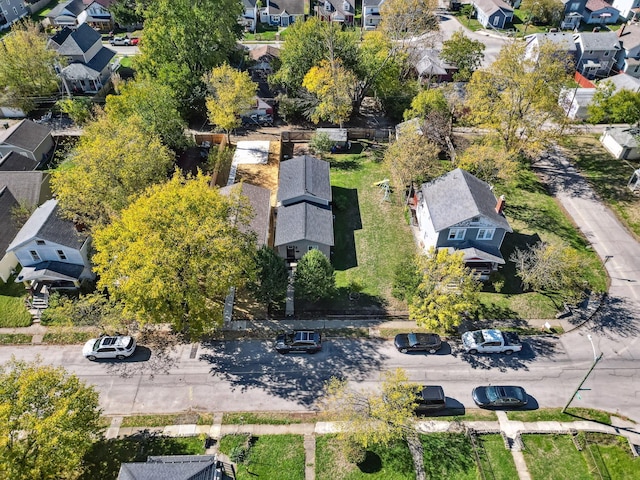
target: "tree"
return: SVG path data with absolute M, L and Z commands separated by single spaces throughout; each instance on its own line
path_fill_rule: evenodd
M 449 253 L 448 249 L 441 249 L 436 251 L 432 248 L 430 252 L 419 259 L 419 268 L 421 272 L 421 281 L 409 307 L 409 315 L 411 319 L 416 321 L 418 325 L 431 329 L 450 331 L 460 324 L 463 313 L 474 310 L 477 304 L 477 294 L 480 288 L 480 284 L 475 278 L 472 271 L 464 265 L 462 252 Z
M 125 306 L 124 312 L 135 316 L 141 324 L 154 323 L 171 323 L 177 331 L 183 331 L 196 338 L 215 329 L 222 321 L 223 304 L 230 287 L 241 287 L 254 278 L 255 235 L 243 233 L 242 226 L 247 224 L 249 212 L 209 186 L 208 178 L 201 175 L 188 180 L 176 174 L 169 182 L 149 187 L 145 193 L 130 205 L 109 225 L 97 231 L 94 236 L 95 253 L 93 261 L 99 277 L 98 288 L 104 288 Z M 236 222 L 228 221 L 232 215 Z
M 439 88 L 435 89 L 431 89 L 423 90 L 414 97 L 411 103 L 411 108 L 405 111 L 404 116 L 405 120 L 417 117 L 421 120 L 420 128 L 424 137 L 437 145 L 443 150 L 448 149 L 447 138 L 451 138 L 452 132 L 452 118 L 451 109 L 442 89 Z
M 240 116 L 250 110 L 254 104 L 257 87 L 247 72 L 241 72 L 231 67 L 227 63 L 221 66 L 215 68 L 203 78 L 209 92 L 206 103 L 210 121 L 224 130 L 227 134 L 228 141 L 230 141 L 230 131 L 241 125 Z
M 4 478 L 15 480 L 50 479 L 75 479 L 80 477 L 83 471 L 83 457 L 99 436 L 100 424 L 99 398 L 97 392 L 83 383 L 74 375 L 69 375 L 63 368 L 24 362 L 13 359 L 0 367 L 0 464 L 0 475 Z
M 136 56 L 134 64 L 139 74 L 156 78 L 174 91 L 179 104 L 188 108 L 205 98 L 201 82 L 203 74 L 226 61 L 236 50 L 241 31 L 237 19 L 242 13 L 242 3 L 235 0 L 202 0 L 195 2 L 188 0 L 157 0 L 150 2 L 145 11 L 145 23 L 140 45 L 140 55 Z
M 339 61 L 330 62 L 323 59 L 318 66 L 312 67 L 303 79 L 302 86 L 317 98 L 318 102 L 310 116 L 311 120 L 316 124 L 323 120 L 342 126 L 350 117 L 353 105 L 352 89 L 356 79 L 353 73 L 345 69 Z
M 640 121 L 640 94 L 624 89 L 616 93 L 614 84 L 608 80 L 599 84 L 593 99 L 588 106 L 589 122 L 594 124 L 603 123 L 624 123 L 635 124 Z
M 544 149 L 561 134 L 561 124 L 565 121 L 564 113 L 558 103 L 559 94 L 570 78 L 569 73 L 568 54 L 561 52 L 550 42 L 543 42 L 536 55 L 525 57 L 525 44 L 513 42 L 504 46 L 491 66 L 475 71 L 468 85 L 466 106 L 470 109 L 469 119 L 473 124 L 491 130 L 491 135 L 497 139 L 510 154 L 523 152 L 532 155 Z
M 124 314 L 123 305 L 101 292 L 96 292 L 80 296 L 76 298 L 65 296 L 55 291 L 50 297 L 47 309 L 43 311 L 41 320 L 44 325 L 69 326 L 96 326 L 108 331 L 128 331 L 135 319 Z
M 414 256 L 409 256 L 403 258 L 396 268 L 392 286 L 392 295 L 399 300 L 405 300 L 409 304 L 411 303 L 412 299 L 420 284 L 421 280 L 421 273 L 418 267 L 418 258 Z
M 429 32 L 438 31 L 439 27 L 438 18 L 435 14 L 435 10 L 439 3 L 435 0 L 386 0 L 381 4 L 380 11 L 380 18 L 381 16 L 380 28 L 388 37 L 394 41 L 406 42 L 421 36 Z
M 60 100 L 56 103 L 61 112 L 65 113 L 79 126 L 86 124 L 92 117 L 92 103 L 90 98 L 84 97 L 79 97 L 75 98 L 67 98 Z
M 157 136 L 149 133 L 145 128 L 140 117 L 130 116 L 127 122 L 113 122 L 105 114 L 99 114 L 96 120 L 87 125 L 77 147 L 72 152 L 69 159 L 53 172 L 51 181 L 53 190 L 65 215 L 69 218 L 93 228 L 107 223 L 112 219 L 149 185 L 165 180 L 173 163 L 173 157 Z
M 456 31 L 449 40 L 444 41 L 440 57 L 446 62 L 454 65 L 459 69 L 453 75 L 454 80 L 464 82 L 469 81 L 474 71 L 479 68 L 484 58 L 485 45 L 481 42 L 477 40 L 473 40 L 466 36 L 463 31 Z
M 119 122 L 127 123 L 130 116 L 138 115 L 142 120 L 142 124 L 149 133 L 159 135 L 163 143 L 173 150 L 184 149 L 188 144 L 185 134 L 186 123 L 180 118 L 179 105 L 174 93 L 168 85 L 162 84 L 156 80 L 148 78 L 140 78 L 135 80 L 130 80 L 119 87 L 119 95 L 107 95 L 105 109 L 107 116 L 115 123 Z
M 329 153 L 334 144 L 327 132 L 315 132 L 312 136 L 309 142 L 309 147 L 313 153 L 322 157 L 327 153 Z
M 316 249 L 312 249 L 303 256 L 298 263 L 294 277 L 294 287 L 296 294 L 309 301 L 314 302 L 331 297 L 335 290 L 335 273 L 328 259 L 323 253 Z
M 507 183 L 514 179 L 519 167 L 518 161 L 514 159 L 514 155 L 506 152 L 503 147 L 486 144 L 471 144 L 457 159 L 457 166 L 471 173 L 482 180 L 490 184 L 494 184 L 499 181 Z
M 420 91 L 413 99 L 411 103 L 411 108 L 405 112 L 404 119 L 408 120 L 415 117 L 426 119 L 428 114 L 433 111 L 439 111 L 448 114 L 450 110 L 448 103 L 441 89 L 434 88 Z
M 47 97 L 58 90 L 59 82 L 55 69 L 56 65 L 61 66 L 65 63 L 65 59 L 59 56 L 57 52 L 47 48 L 48 36 L 40 32 L 40 26 L 30 22 L 21 22 L 13 25 L 11 33 L 0 40 L 0 104 L 20 109 L 26 113 L 34 109 L 39 99 Z
M 461 14 L 466 17 L 468 21 L 467 24 L 469 26 L 475 10 L 473 5 L 471 4 L 463 4 L 460 9 Z
M 286 296 L 288 284 L 288 272 L 285 260 L 276 254 L 273 249 L 263 245 L 256 253 L 255 263 L 256 265 L 256 280 L 249 287 L 259 301 L 266 303 L 268 308 L 275 304 L 284 302 Z
M 515 264 L 517 274 L 521 279 L 525 289 L 530 289 L 542 293 L 557 293 L 564 299 L 568 301 L 575 301 L 582 296 L 584 289 L 584 283 L 582 279 L 583 268 L 581 259 L 577 251 L 561 242 L 545 242 L 541 241 L 525 250 L 517 248 L 511 256 L 509 260 Z
M 151 2 L 151 0 L 115 0 L 109 7 L 109 12 L 114 16 L 114 21 L 121 25 L 131 25 L 142 24 L 144 20 L 144 13 L 146 9 Z
M 564 6 L 554 0 L 523 0 L 520 9 L 529 13 L 531 21 L 537 24 L 552 25 L 558 25 L 564 14 Z

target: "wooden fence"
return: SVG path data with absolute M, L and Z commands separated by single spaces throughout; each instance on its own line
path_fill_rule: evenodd
M 347 128 L 349 140 L 354 140 L 363 139 L 381 142 L 388 142 L 395 134 L 395 129 L 380 129 L 358 128 Z M 290 131 L 281 131 L 281 142 L 286 143 L 304 143 L 309 142 L 312 137 L 316 132 L 312 130 L 294 130 Z

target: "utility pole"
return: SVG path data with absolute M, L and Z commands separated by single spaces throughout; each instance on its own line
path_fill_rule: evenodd
M 594 355 L 594 360 L 592 366 L 582 380 L 577 388 L 573 393 L 571 397 L 567 403 L 562 409 L 562 413 L 566 413 L 566 411 L 569 406 L 577 394 L 582 390 L 582 386 L 586 381 L 591 373 L 594 369 L 597 364 L 603 357 L 603 353 L 600 353 L 600 355 L 596 357 Z

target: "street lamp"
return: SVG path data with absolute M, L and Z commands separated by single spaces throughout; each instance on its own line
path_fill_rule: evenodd
M 562 409 L 562 413 L 566 413 L 567 409 L 577 394 L 582 390 L 589 390 L 587 389 L 582 389 L 582 386 L 586 381 L 591 373 L 594 369 L 597 364 L 603 357 L 603 352 L 598 356 L 596 352 L 592 337 L 589 333 L 587 337 L 591 344 L 593 352 L 594 358 L 593 362 L 590 368 L 582 380 L 577 388 L 573 393 L 571 397 L 567 403 Z

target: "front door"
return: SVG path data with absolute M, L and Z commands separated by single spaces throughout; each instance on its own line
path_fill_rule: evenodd
M 292 260 L 295 259 L 295 246 L 287 246 L 286 249 L 286 255 L 288 260 Z

